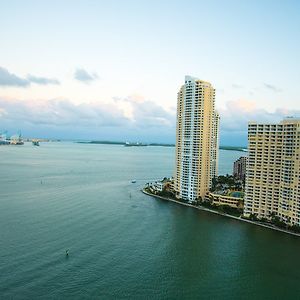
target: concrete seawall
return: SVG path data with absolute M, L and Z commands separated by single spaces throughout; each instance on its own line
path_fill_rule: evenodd
M 145 194 L 152 197 L 157 198 L 162 200 L 176 203 L 181 205 L 190 207 L 196 209 L 212 213 L 222 216 L 231 218 L 240 221 L 246 222 L 255 225 L 263 227 L 270 229 L 288 234 L 295 236 L 300 237 L 300 234 L 296 233 L 286 230 L 279 228 L 271 226 L 273 225 L 264 224 L 257 222 L 241 218 L 242 217 L 237 217 L 224 213 L 223 213 L 200 206 L 194 206 L 194 205 L 178 201 L 170 198 L 164 197 L 147 192 L 145 189 L 140 190 Z

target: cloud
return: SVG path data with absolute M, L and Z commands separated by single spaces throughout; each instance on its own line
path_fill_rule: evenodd
M 219 110 L 222 119 L 221 122 L 223 130 L 243 131 L 247 131 L 247 125 L 249 121 L 253 121 L 267 123 L 279 122 L 284 118 L 288 116 L 294 116 L 296 117 L 300 115 L 300 110 L 290 110 L 283 108 L 278 108 L 272 112 L 266 110 L 258 107 L 254 101 L 246 100 L 241 99 L 236 101 L 228 101 L 225 108 Z
M 0 67 L 0 86 L 9 87 L 7 86 L 16 87 L 26 87 L 30 86 L 31 83 L 42 84 L 40 85 L 53 84 L 60 84 L 60 83 L 57 79 L 51 78 L 41 77 L 37 77 L 33 75 L 29 75 L 25 78 L 20 77 L 10 72 L 6 69 L 2 67 Z
M 224 94 L 225 92 L 226 91 L 222 88 L 216 88 L 216 90 L 218 93 L 219 94 Z
M 22 129 L 23 133 L 29 135 L 38 129 L 43 132 L 43 136 L 49 136 L 50 131 L 59 137 L 80 138 L 100 138 L 126 140 L 126 139 L 139 140 L 162 141 L 166 139 L 161 136 L 169 137 L 168 143 L 172 141 L 175 134 L 175 116 L 174 112 L 170 112 L 153 102 L 148 100 L 139 100 L 133 96 L 124 98 L 115 98 L 105 102 L 101 101 L 87 102 L 76 104 L 67 99 L 28 100 L 20 99 L 9 99 L 0 97 L 0 113 L 1 129 L 14 130 Z
M 293 116 L 297 117 L 300 116 L 300 110 L 290 110 L 282 108 L 278 108 L 274 111 L 270 112 L 264 109 L 258 108 L 254 101 L 245 100 L 241 100 L 233 101 L 228 101 L 225 108 L 219 110 L 221 118 L 220 122 L 221 136 L 221 144 L 234 145 L 247 145 L 247 136 L 248 122 L 253 121 L 265 123 L 277 123 L 288 116 Z
M 161 128 L 165 126 L 171 128 L 175 128 L 175 111 L 168 111 L 164 109 L 160 106 L 154 102 L 144 99 L 140 96 L 136 95 L 133 95 L 123 99 L 130 105 L 132 114 L 132 119 L 134 123 L 138 124 L 138 126 L 142 128 L 151 127 L 157 127 Z
M 282 91 L 281 90 L 281 89 L 273 85 L 266 83 L 264 83 L 264 86 L 265 88 L 277 93 Z
M 2 108 L 0 108 L 0 117 L 4 116 L 6 113 L 6 111 Z
M 95 73 L 88 73 L 85 69 L 81 68 L 77 68 L 74 74 L 74 79 L 75 79 L 82 82 L 87 83 L 91 82 L 97 79 L 98 79 L 98 75 Z
M 234 89 L 242 89 L 245 88 L 241 85 L 233 83 L 232 86 Z
M 7 99 L 0 98 L 0 108 L 7 112 L 2 121 L 12 121 L 21 125 L 27 123 L 34 125 L 65 126 L 84 126 L 118 126 L 123 124 L 127 120 L 123 116 L 122 112 L 116 108 L 113 104 L 103 106 L 96 103 L 85 103 L 77 105 L 66 99 L 50 99 L 45 101 L 39 100 L 29 100 Z
M 6 69 L 2 67 L 0 67 L 0 86 L 11 86 L 22 87 L 26 87 L 30 85 L 30 81 L 28 79 L 22 78 L 12 73 L 11 73 Z
M 29 74 L 28 73 L 27 79 L 32 83 L 34 83 L 44 85 L 53 84 L 57 85 L 61 83 L 56 79 L 54 78 L 39 77 Z
M 103 101 L 83 102 L 77 105 L 68 99 L 42 99 L 38 100 L 22 99 L 11 99 L 0 97 L 0 118 L 1 130 L 6 130 L 16 131 L 20 129 L 28 136 L 39 130 L 38 135 L 47 137 L 51 136 L 62 138 L 102 139 L 119 140 L 170 142 L 175 142 L 176 120 L 176 112 L 175 108 L 165 109 L 158 104 L 139 95 L 133 95 L 126 97 L 121 97 Z M 300 116 L 300 110 L 290 110 L 282 108 L 278 108 L 272 112 L 259 108 L 254 101 L 241 99 L 237 101 L 227 101 L 225 108 L 219 109 L 220 117 L 220 145 L 247 146 L 247 129 L 249 120 L 266 123 L 277 123 L 288 116 Z

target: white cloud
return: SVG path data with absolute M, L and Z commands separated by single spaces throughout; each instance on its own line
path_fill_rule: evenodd
M 44 85 L 53 84 L 57 85 L 61 83 L 57 80 L 58 79 L 52 78 L 40 77 L 28 74 L 27 79 L 32 83 L 34 83 Z
M 54 128 L 56 132 L 63 131 L 68 129 L 73 131 L 76 129 L 83 131 L 89 136 L 97 130 L 104 130 L 108 133 L 117 129 L 121 138 L 127 134 L 139 136 L 139 139 L 147 138 L 147 134 L 154 136 L 168 133 L 171 137 L 173 135 L 175 120 L 174 114 L 168 112 L 158 105 L 151 101 L 147 101 L 137 102 L 136 99 L 130 97 L 124 98 L 116 98 L 106 102 L 99 101 L 76 104 L 67 99 L 30 100 L 8 99 L 0 97 L 0 118 L 2 130 L 9 128 L 21 129 L 27 126 L 31 128 L 36 127 L 43 128 L 47 136 L 49 128 Z M 125 112 L 129 109 L 132 114 L 130 118 Z M 2 111 L 7 113 L 2 115 Z
M 88 73 L 85 69 L 81 68 L 79 68 L 75 70 L 74 75 L 74 79 L 85 83 L 89 83 L 97 79 L 98 79 L 98 75 L 95 73 Z
M 243 86 L 239 84 L 233 83 L 232 86 L 232 88 L 237 89 L 243 89 L 244 87 Z
M 300 116 L 300 110 L 290 110 L 283 108 L 278 108 L 274 111 L 270 112 L 264 109 L 258 107 L 254 101 L 244 100 L 239 100 L 235 101 L 228 101 L 225 108 L 219 110 L 221 118 L 220 125 L 221 123 L 221 143 L 230 145 L 242 143 L 245 146 L 247 142 L 247 130 L 249 121 L 253 121 L 265 123 L 277 123 L 288 116 L 293 116 L 297 117 Z M 238 143 L 235 142 L 238 140 Z
M 277 93 L 282 91 L 281 90 L 281 89 L 271 84 L 265 83 L 264 82 L 264 87 L 267 89 Z
M 11 73 L 6 69 L 2 67 L 0 67 L 0 86 L 11 86 L 22 87 L 26 87 L 30 85 L 30 81 L 25 78 L 22 78 L 12 73 Z
M 26 78 L 23 78 L 14 74 L 10 72 L 6 69 L 2 67 L 0 67 L 0 86 L 7 87 L 26 87 L 30 86 L 31 83 L 42 84 L 40 85 L 53 84 L 60 84 L 60 83 L 57 79 L 53 78 L 39 77 L 32 75 L 28 74 Z
M 105 133 L 105 138 L 123 140 L 130 136 L 133 140 L 164 141 L 175 142 L 175 132 L 176 110 L 172 109 L 169 111 L 152 101 L 146 99 L 142 96 L 138 95 L 132 95 L 125 98 L 114 98 L 105 102 L 101 101 L 87 102 L 76 104 L 67 99 L 30 100 L 12 99 L 0 97 L 0 118 L 1 130 L 12 128 L 15 130 L 26 128 L 38 128 L 46 137 L 51 130 L 57 134 L 61 132 L 71 132 L 75 133 L 69 138 L 88 138 L 101 138 Z M 300 111 L 279 108 L 272 112 L 260 108 L 252 101 L 247 100 L 227 101 L 225 108 L 219 110 L 221 118 L 221 133 L 220 131 L 221 144 L 234 145 L 247 145 L 247 125 L 249 121 L 266 122 L 278 122 L 287 116 L 300 116 Z M 80 137 L 75 132 L 80 131 Z

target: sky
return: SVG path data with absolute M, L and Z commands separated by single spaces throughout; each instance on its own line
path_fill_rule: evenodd
M 27 137 L 42 137 L 68 139 L 133 141 L 174 143 L 175 139 L 177 93 L 187 74 L 212 83 L 216 90 L 216 107 L 221 117 L 220 145 L 243 146 L 247 144 L 247 121 L 277 122 L 288 116 L 300 117 L 300 86 L 298 82 L 300 75 L 300 1 L 285 0 L 191 1 L 162 0 L 144 1 L 119 0 L 111 1 L 52 1 L 0 1 L 0 130 L 13 134 L 20 131 Z

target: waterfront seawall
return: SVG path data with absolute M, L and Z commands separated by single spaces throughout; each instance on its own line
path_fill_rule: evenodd
M 212 213 L 222 216 L 231 218 L 240 221 L 246 222 L 255 225 L 263 227 L 277 231 L 295 236 L 300 237 L 300 234 L 272 226 L 273 225 L 264 224 L 257 222 L 234 216 L 224 213 L 220 212 L 207 208 L 199 206 L 191 205 L 193 204 L 186 203 L 173 199 L 153 194 L 148 192 L 144 189 L 140 190 L 145 194 L 152 197 L 167 201 L 176 203 L 181 205 L 190 207 L 196 209 Z

